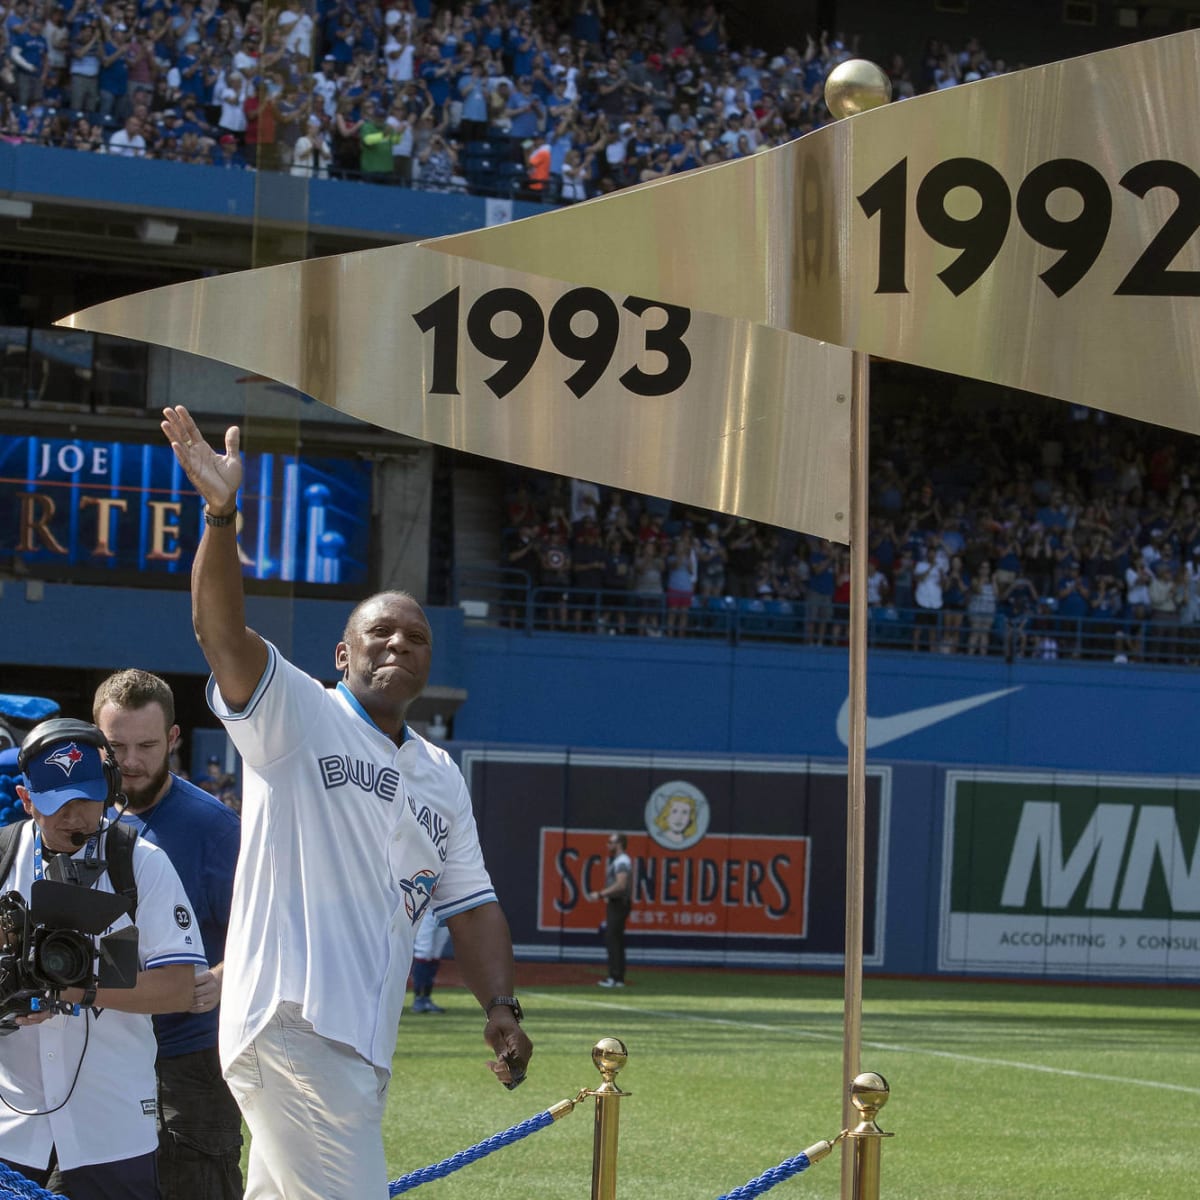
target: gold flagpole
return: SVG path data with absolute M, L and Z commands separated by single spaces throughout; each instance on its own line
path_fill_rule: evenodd
M 852 1083 L 860 1073 L 862 990 L 863 924 L 865 855 L 866 759 L 867 621 L 869 419 L 869 354 L 857 350 L 853 355 L 851 398 L 850 532 L 849 709 L 844 970 L 843 1129 L 855 1125 Z M 881 69 L 866 60 L 850 60 L 834 68 L 825 84 L 825 98 L 831 114 L 838 120 L 889 102 L 891 83 Z M 854 1200 L 856 1143 L 843 1141 L 841 1185 L 842 1200 Z
M 869 392 L 869 354 L 853 353 L 851 404 L 851 443 L 849 681 L 850 704 L 848 746 L 844 980 L 843 1100 L 842 1127 L 850 1128 L 853 1122 L 850 1083 L 860 1072 L 865 841 L 865 763 L 867 619 L 866 602 Z M 843 1143 L 842 1200 L 850 1200 L 852 1143 Z

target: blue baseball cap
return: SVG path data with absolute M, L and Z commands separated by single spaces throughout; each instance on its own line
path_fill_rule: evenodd
M 109 798 L 109 785 L 100 748 L 84 742 L 66 739 L 47 747 L 25 764 L 26 786 L 33 804 L 43 816 L 51 816 L 73 799 L 104 801 Z

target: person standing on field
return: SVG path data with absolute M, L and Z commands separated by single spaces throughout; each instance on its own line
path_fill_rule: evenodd
M 406 725 L 406 712 L 429 681 L 433 637 L 425 614 L 412 595 L 393 591 L 370 596 L 351 611 L 332 657 L 342 680 L 332 689 L 301 671 L 246 625 L 242 572 L 237 543 L 237 496 L 243 477 L 239 428 L 227 429 L 224 455 L 213 452 L 185 407 L 165 408 L 162 429 L 204 505 L 205 527 L 192 570 L 193 629 L 212 672 L 207 699 L 243 758 L 243 828 L 226 953 L 219 1043 L 221 1064 L 251 1134 L 246 1200 L 383 1200 L 388 1194 L 382 1125 L 416 928 L 423 917 L 449 926 L 462 976 L 485 1012 L 484 1040 L 497 1057 L 488 1066 L 510 1089 L 523 1080 L 533 1046 L 521 1027 L 510 932 L 486 871 L 465 781 L 450 757 Z
M 606 904 L 605 937 L 609 976 L 599 982 L 598 986 L 609 988 L 625 987 L 625 928 L 632 902 L 632 862 L 626 851 L 627 839 L 623 833 L 612 833 L 608 840 L 608 860 L 606 865 L 605 886 L 601 891 L 586 893 L 589 900 L 603 899 Z

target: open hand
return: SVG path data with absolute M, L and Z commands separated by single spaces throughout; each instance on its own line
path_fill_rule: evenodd
M 188 478 L 211 510 L 217 514 L 227 514 L 235 508 L 237 493 L 242 483 L 243 466 L 240 452 L 240 428 L 232 426 L 226 430 L 224 455 L 217 454 L 203 438 L 195 422 L 185 407 L 164 408 L 161 426 Z

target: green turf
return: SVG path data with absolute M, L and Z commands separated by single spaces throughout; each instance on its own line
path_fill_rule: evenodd
M 1179 1200 L 1194 1193 L 1200 1095 L 1200 992 L 1163 990 L 866 980 L 862 1067 L 886 1075 L 893 1091 L 879 1124 L 897 1135 L 883 1144 L 882 1195 L 887 1200 Z M 479 1010 L 463 990 L 440 989 L 445 1016 L 404 1016 L 385 1132 L 391 1177 L 439 1160 L 599 1082 L 589 1054 L 596 1038 L 613 1034 L 626 1042 L 631 1057 L 618 1082 L 632 1095 L 622 1102 L 618 1194 L 621 1200 L 709 1200 L 744 1183 L 840 1128 L 842 981 L 798 975 L 645 971 L 622 993 L 575 986 L 522 990 L 536 1052 L 526 1085 L 509 1094 L 486 1071 Z M 593 1101 L 553 1126 L 416 1192 L 427 1200 L 585 1200 L 590 1189 Z M 828 1199 L 839 1195 L 839 1164 L 836 1155 L 771 1190 L 770 1196 Z

